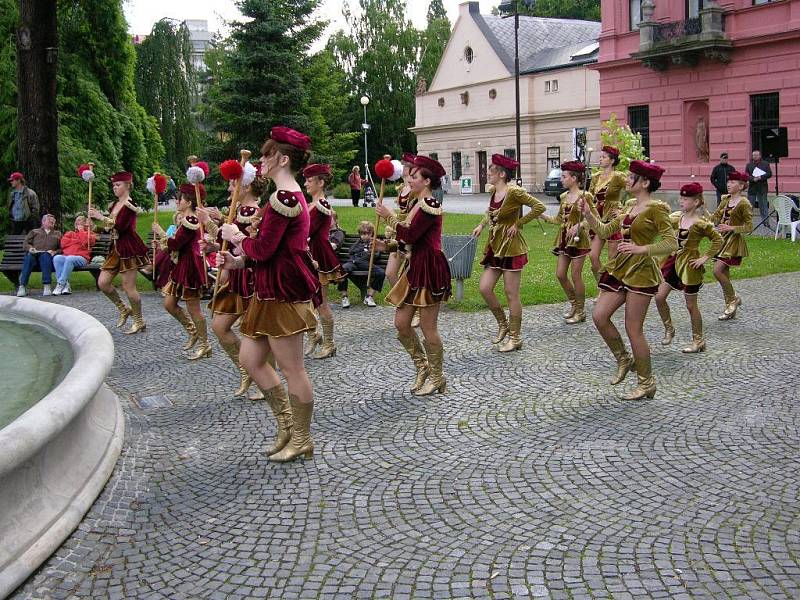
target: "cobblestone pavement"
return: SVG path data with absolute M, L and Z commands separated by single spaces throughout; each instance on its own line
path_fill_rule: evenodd
M 335 310 L 339 353 L 333 360 L 308 362 L 318 402 L 313 427 L 317 451 L 313 461 L 271 465 L 262 452 L 275 431 L 266 405 L 229 397 L 238 381 L 227 359 L 218 349 L 211 360 L 191 364 L 181 357 L 179 326 L 159 308 L 156 294 L 145 295 L 146 334 L 127 337 L 114 328 L 114 309 L 100 294 L 84 293 L 52 300 L 87 310 L 112 329 L 118 355 L 108 382 L 121 396 L 127 420 L 125 447 L 111 480 L 75 533 L 12 598 L 527 598 L 800 598 L 800 422 L 798 310 L 799 273 L 735 283 L 745 303 L 736 321 L 718 322 L 721 298 L 718 286 L 708 286 L 700 295 L 708 333 L 708 352 L 690 357 L 678 351 L 691 337 L 681 298 L 672 296 L 673 315 L 679 332 L 672 348 L 660 347 L 661 328 L 653 307 L 647 325 L 659 389 L 655 400 L 627 404 L 608 383 L 614 363 L 590 322 L 570 327 L 562 323 L 563 305 L 526 308 L 523 351 L 500 355 L 488 343 L 495 330 L 490 313 L 465 314 L 444 310 L 441 320 L 450 390 L 444 397 L 415 398 L 406 391 L 413 369 L 394 337 L 390 308 Z M 131 397 L 166 394 L 174 406 L 141 411 Z

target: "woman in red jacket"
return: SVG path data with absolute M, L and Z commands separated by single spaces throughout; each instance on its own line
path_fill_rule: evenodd
M 96 235 L 91 231 L 92 225 L 92 220 L 83 216 L 77 216 L 74 223 L 75 230 L 64 233 L 60 240 L 61 252 L 53 257 L 53 265 L 56 273 L 57 283 L 52 295 L 71 294 L 71 288 L 69 282 L 69 276 L 75 267 L 85 267 L 91 259 L 91 251 L 96 241 Z
M 336 355 L 336 346 L 333 339 L 334 317 L 328 301 L 328 285 L 342 280 L 346 275 L 330 243 L 329 236 L 332 220 L 332 210 L 325 196 L 325 190 L 331 185 L 332 175 L 330 164 L 311 164 L 304 169 L 305 187 L 312 200 L 309 210 L 310 219 L 309 248 L 312 258 L 316 262 L 322 297 L 322 302 L 318 308 L 322 331 L 322 337 L 316 330 L 309 333 L 309 340 L 304 353 L 306 356 L 311 355 L 316 359 L 325 359 Z M 318 344 L 322 345 L 316 353 L 313 352 Z
M 211 347 L 208 340 L 206 319 L 200 304 L 204 289 L 207 285 L 207 277 L 199 247 L 200 235 L 200 222 L 195 213 L 197 206 L 197 199 L 194 185 L 186 183 L 180 186 L 180 193 L 177 209 L 182 215 L 175 236 L 168 238 L 162 227 L 155 221 L 152 226 L 152 231 L 165 250 L 169 251 L 175 265 L 164 288 L 164 307 L 186 330 L 190 337 L 187 349 L 191 348 L 198 339 L 199 345 L 196 351 L 189 359 L 196 360 L 211 356 Z M 185 300 L 189 315 L 178 306 L 179 300 Z M 199 188 L 201 201 L 205 199 L 206 192 L 202 184 Z
M 398 338 L 411 357 L 418 373 L 411 391 L 420 396 L 446 392 L 446 382 L 443 372 L 443 343 L 438 331 L 438 317 L 441 303 L 446 301 L 451 293 L 451 279 L 448 260 L 441 249 L 442 215 L 442 203 L 433 197 L 433 190 L 440 188 L 445 171 L 441 164 L 428 157 L 416 156 L 409 184 L 418 201 L 402 223 L 392 210 L 382 204 L 376 205 L 376 212 L 395 230 L 398 243 L 404 245 L 410 256 L 409 266 L 386 297 L 387 301 L 397 307 L 395 315 L 395 325 L 398 331 Z M 420 312 L 420 324 L 425 340 L 422 346 L 411 324 L 414 313 L 418 307 Z
M 130 194 L 133 176 L 128 172 L 118 172 L 111 177 L 112 189 L 115 199 L 109 207 L 110 213 L 107 217 L 95 208 L 91 210 L 90 217 L 102 221 L 104 229 L 112 232 L 112 249 L 102 267 L 102 271 L 98 279 L 98 285 L 102 292 L 112 301 L 119 311 L 118 327 L 123 327 L 129 316 L 133 316 L 134 324 L 125 334 L 134 334 L 146 329 L 146 325 L 141 310 L 141 301 L 136 285 L 136 277 L 138 269 L 150 264 L 149 250 L 136 232 L 136 216 L 143 211 L 131 201 Z M 113 284 L 114 276 L 121 274 L 123 288 L 130 302 L 130 307 L 125 305 Z
M 308 162 L 311 140 L 303 134 L 285 127 L 274 127 L 261 150 L 262 173 L 276 183 L 277 191 L 270 196 L 256 239 L 249 237 L 232 224 L 222 225 L 222 237 L 241 249 L 241 257 L 229 252 L 219 253 L 222 269 L 239 269 L 252 265 L 255 276 L 255 292 L 242 319 L 240 330 L 245 337 L 241 342 L 240 361 L 264 394 L 278 421 L 277 439 L 267 452 L 272 461 L 288 461 L 302 455 L 306 458 L 312 458 L 314 445 L 310 435 L 310 423 L 313 411 L 313 390 L 303 362 L 303 334 L 316 328 L 314 309 L 320 302 L 319 280 L 307 250 L 310 225 L 310 219 L 305 198 L 294 177 Z M 266 362 L 271 349 L 279 368 L 287 382 L 288 398 L 277 372 Z

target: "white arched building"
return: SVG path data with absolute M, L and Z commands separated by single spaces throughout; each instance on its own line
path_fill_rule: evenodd
M 487 165 L 493 153 L 515 154 L 514 19 L 479 14 L 477 1 L 461 4 L 459 15 L 433 80 L 425 91 L 422 81 L 416 99 L 416 120 L 412 131 L 417 135 L 418 153 L 434 155 L 445 167 L 452 181 L 452 193 L 470 186 L 475 193 L 484 191 Z M 575 157 L 575 138 L 585 138 L 587 146 L 598 147 L 600 130 L 598 73 L 591 68 L 597 61 L 600 23 L 576 20 L 520 17 L 519 42 L 522 179 L 526 188 L 539 191 L 550 168 Z

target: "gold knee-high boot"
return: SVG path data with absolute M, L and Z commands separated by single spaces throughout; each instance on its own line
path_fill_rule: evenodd
M 633 360 L 627 350 L 621 337 L 616 337 L 606 342 L 617 362 L 617 369 L 610 385 L 619 385 L 625 378 L 633 365 Z
M 423 347 L 415 331 L 413 331 L 411 336 L 406 336 L 398 335 L 398 339 L 411 358 L 416 369 L 416 376 L 415 381 L 409 391 L 415 392 L 421 388 L 430 374 L 430 367 Z
M 509 327 L 505 312 L 503 308 L 498 306 L 499 307 L 489 307 L 498 324 L 498 332 L 495 338 L 493 339 L 492 344 L 500 344 L 505 339 L 509 332 Z
M 652 374 L 651 365 L 651 358 L 649 356 L 642 358 L 634 358 L 635 367 L 637 372 L 638 384 L 631 392 L 623 397 L 624 400 L 639 400 L 645 397 L 650 398 L 654 398 L 656 391 L 656 385 L 655 378 Z
M 311 356 L 314 352 L 319 344 L 322 343 L 323 338 L 319 332 L 319 325 L 312 331 L 307 332 L 307 337 L 306 344 L 304 350 L 304 356 Z M 321 321 L 321 317 L 322 316 L 318 317 L 318 322 Z
M 266 390 L 261 390 L 263 397 L 269 405 L 277 422 L 277 427 L 275 441 L 266 451 L 266 455 L 270 456 L 282 450 L 289 442 L 291 438 L 293 423 L 293 416 L 292 411 L 286 391 L 282 384 Z
M 414 393 L 418 396 L 423 396 L 433 394 L 434 392 L 445 393 L 446 389 L 446 380 L 443 374 L 443 344 L 432 344 L 426 341 L 424 343 L 425 352 L 427 356 L 430 370 L 430 374 L 427 381 Z
M 310 433 L 310 424 L 313 412 L 314 402 L 301 403 L 295 395 L 289 393 L 292 417 L 291 436 L 288 443 L 284 446 L 282 450 L 269 456 L 271 461 L 280 462 L 290 461 L 302 455 L 306 459 L 312 458 L 314 446 Z
M 234 393 L 234 397 L 244 397 L 247 393 L 252 383 L 251 377 L 241 364 L 239 360 L 240 340 L 237 338 L 235 342 L 226 342 L 220 339 L 219 342 L 221 347 L 230 358 L 240 375 L 240 384 Z
M 736 295 L 732 284 L 729 281 L 724 283 L 720 282 L 723 293 L 725 308 L 724 312 L 717 319 L 722 321 L 732 319 L 735 317 L 738 307 L 741 303 L 741 301 Z
M 497 349 L 501 352 L 509 352 L 521 349 L 522 347 L 521 332 L 522 316 L 509 315 L 509 337 L 503 345 Z
M 142 304 L 140 299 L 136 300 L 130 299 L 132 318 L 133 316 L 133 325 L 126 331 L 123 333 L 130 335 L 146 330 L 146 324 L 142 315 Z
M 666 346 L 671 344 L 675 335 L 675 330 L 671 318 L 671 311 L 666 301 L 663 307 L 656 303 L 657 309 L 665 329 L 664 337 L 661 341 L 661 344 Z
M 570 304 L 570 309 L 563 314 L 563 318 L 568 319 L 572 318 L 575 314 L 577 309 L 576 300 L 576 295 L 573 287 L 568 290 L 565 293 Z
M 192 315 L 192 320 L 196 329 L 199 343 L 196 351 L 193 355 L 189 357 L 189 360 L 197 360 L 211 356 L 212 349 L 207 334 L 207 322 L 203 314 L 198 317 Z
M 682 349 L 682 353 L 697 353 L 705 351 L 706 345 L 704 338 L 702 317 L 698 314 L 696 318 L 692 316 L 691 321 L 693 339 L 692 344 Z
M 333 339 L 334 327 L 334 323 L 333 319 L 328 319 L 320 316 L 320 320 L 322 329 L 322 343 L 319 349 L 313 356 L 314 359 L 324 359 L 336 356 L 336 346 Z
M 574 324 L 586 321 L 585 306 L 585 293 L 577 293 L 576 291 L 574 301 L 575 311 L 572 317 L 565 319 L 566 324 Z
M 178 313 L 175 317 L 177 321 L 181 324 L 189 335 L 189 338 L 183 347 L 184 352 L 189 350 L 198 342 L 198 336 L 196 328 L 189 315 L 187 312 L 179 308 Z
M 112 291 L 107 293 L 105 291 L 104 293 L 119 311 L 119 317 L 116 325 L 119 329 L 124 326 L 128 318 L 132 313 L 131 309 L 126 305 L 115 288 L 112 288 Z

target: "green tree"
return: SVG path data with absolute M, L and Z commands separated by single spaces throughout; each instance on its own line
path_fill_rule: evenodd
M 307 111 L 309 92 L 303 80 L 303 73 L 308 63 L 307 51 L 324 29 L 326 23 L 313 20 L 313 14 L 319 4 L 319 0 L 240 0 L 236 3 L 246 20 L 232 23 L 232 34 L 225 44 L 230 48 L 221 58 L 217 53 L 213 58 L 222 62 L 210 67 L 211 80 L 201 112 L 203 120 L 210 124 L 214 135 L 209 141 L 205 156 L 217 160 L 238 156 L 240 147 L 257 152 L 272 126 L 281 124 L 308 131 L 311 123 Z
M 617 119 L 616 114 L 612 113 L 609 119 L 602 123 L 601 138 L 602 145 L 610 145 L 616 147 L 620 150 L 620 161 L 616 168 L 617 170 L 625 172 L 627 171 L 632 160 L 646 160 L 641 134 L 633 132 L 628 125 L 621 125 Z
M 136 90 L 138 100 L 148 114 L 156 118 L 165 151 L 165 165 L 169 171 L 177 173 L 181 170 L 186 156 L 196 150 L 196 126 L 192 113 L 192 100 L 196 87 L 196 76 L 191 57 L 192 46 L 188 29 L 184 23 L 162 18 L 153 27 L 149 36 L 136 47 Z
M 519 13 L 523 14 L 541 17 L 561 18 L 600 21 L 600 0 L 537 0 L 532 8 L 528 8 L 523 1 L 519 1 Z
M 408 20 L 405 0 L 359 0 L 360 11 L 356 15 L 346 2 L 343 8 L 344 19 L 350 24 L 350 34 L 339 30 L 328 42 L 340 69 L 345 72 L 350 99 L 347 112 L 351 130 L 359 128 L 363 113 L 359 100 L 362 95 L 369 96 L 368 121 L 371 126 L 369 137 L 369 156 L 370 162 L 387 152 L 397 157 L 404 150 L 414 151 L 416 144 L 415 137 L 408 129 L 414 125 L 416 77 L 419 63 L 420 34 Z M 358 158 L 363 162 L 363 153 Z
M 443 5 L 442 0 L 431 0 L 428 8 L 426 29 L 422 34 L 422 41 L 421 56 L 417 79 L 425 82 L 426 86 L 431 84 L 450 36 L 451 26 Z

